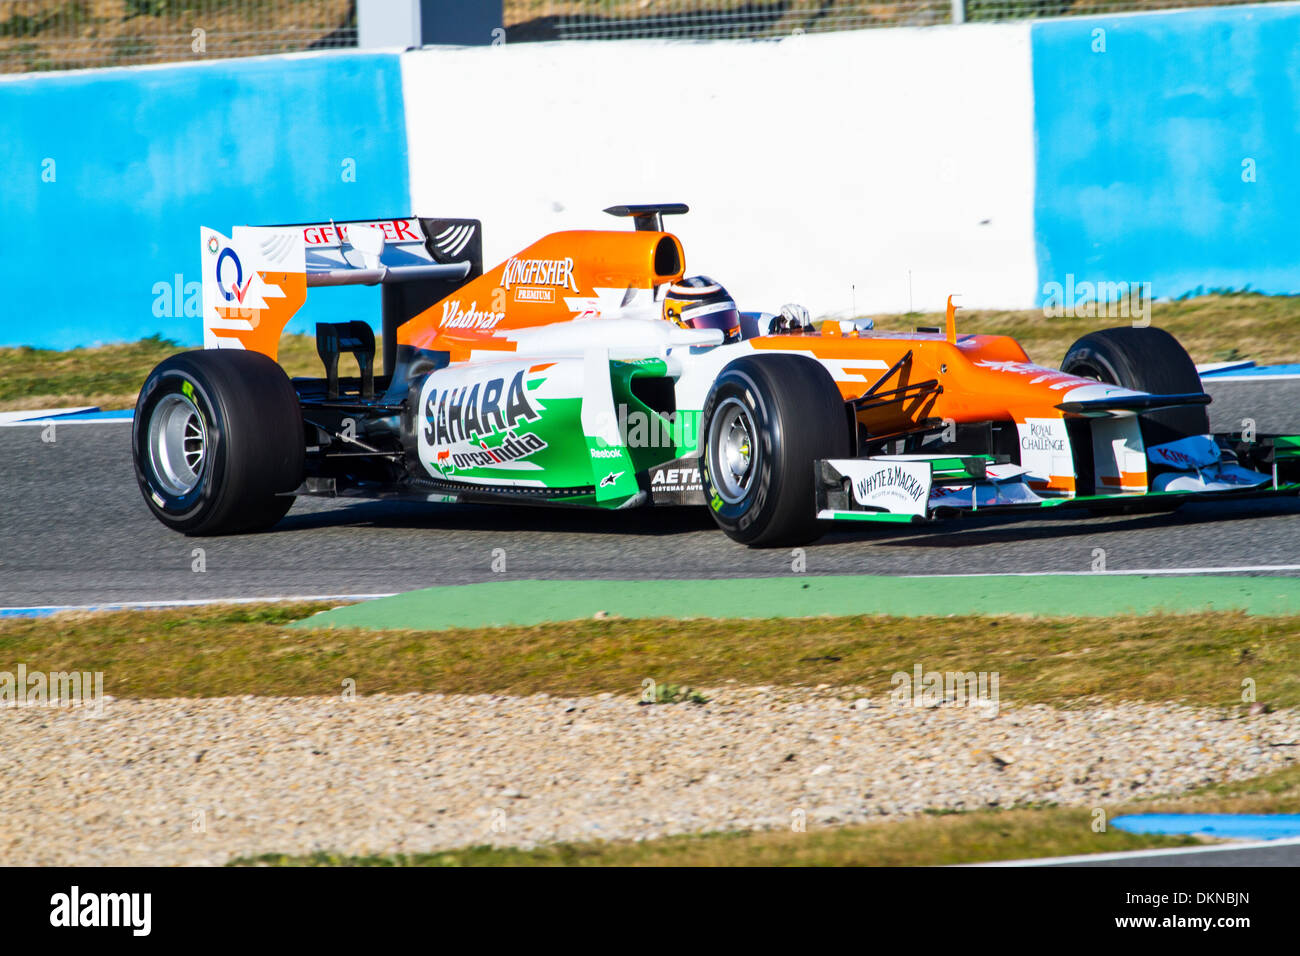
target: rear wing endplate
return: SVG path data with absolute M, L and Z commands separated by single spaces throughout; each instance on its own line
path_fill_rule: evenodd
M 204 348 L 250 348 L 276 358 L 282 329 L 305 302 L 307 288 L 354 285 L 384 285 L 383 319 L 386 366 L 397 326 L 482 273 L 481 222 L 472 219 L 397 218 L 235 227 L 230 237 L 202 227 Z

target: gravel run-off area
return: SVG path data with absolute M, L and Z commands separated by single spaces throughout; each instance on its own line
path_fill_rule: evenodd
M 731 687 L 705 692 L 709 702 L 643 705 L 628 697 L 561 698 L 416 694 L 338 698 L 109 699 L 98 718 L 83 709 L 28 705 L 0 709 L 0 858 L 11 864 L 219 864 L 235 857 L 274 852 L 411 853 L 478 844 L 519 845 L 599 839 L 648 839 L 668 834 L 746 828 L 788 828 L 799 815 L 813 828 L 902 817 L 928 808 L 960 810 L 1050 802 L 1077 807 L 1180 792 L 1209 783 L 1243 779 L 1283 768 L 1297 759 L 1300 711 L 1245 716 L 1166 704 L 1110 704 L 1064 709 L 1003 704 L 996 716 L 966 706 L 898 706 L 887 697 L 854 700 L 834 691 Z

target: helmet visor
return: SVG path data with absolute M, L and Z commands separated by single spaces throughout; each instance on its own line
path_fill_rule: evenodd
M 688 326 L 695 329 L 716 329 L 728 332 L 738 329 L 741 325 L 739 311 L 732 304 L 720 309 L 715 306 L 707 306 L 686 310 L 682 317 Z

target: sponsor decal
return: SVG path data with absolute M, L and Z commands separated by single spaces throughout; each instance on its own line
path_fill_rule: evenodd
M 979 360 L 975 365 L 1001 372 L 1026 376 L 1032 376 L 1030 386 L 1049 382 L 1048 388 L 1059 391 L 1079 384 L 1083 380 L 1071 374 L 1027 363 L 991 360 Z
M 612 485 L 625 473 L 620 471 L 618 472 L 611 472 L 601 479 L 599 486 L 602 487 L 607 487 Z
M 207 246 L 209 253 L 215 255 L 219 249 L 219 241 L 215 236 L 211 236 L 208 241 Z
M 461 224 L 457 225 L 450 225 L 434 238 L 434 243 L 437 250 L 444 255 L 453 258 L 461 253 L 469 243 L 475 234 L 476 227 L 468 224 Z
M 1218 445 L 1209 436 L 1190 436 L 1186 438 L 1148 448 L 1148 457 L 1153 463 L 1169 465 L 1183 469 L 1195 469 L 1206 468 L 1219 462 L 1221 453 Z
M 623 452 L 617 448 L 610 448 L 608 449 L 590 449 L 590 457 L 597 459 L 621 458 Z
M 529 403 L 524 382 L 525 371 L 521 369 L 515 373 L 507 386 L 504 376 L 449 389 L 430 389 L 426 398 L 424 410 L 425 423 L 423 432 L 426 443 L 439 448 L 513 430 L 519 423 L 538 420 L 540 413 Z
M 540 410 L 529 401 L 524 369 L 520 369 L 511 377 L 504 376 L 443 389 L 429 388 L 424 401 L 422 439 L 431 449 L 433 467 L 444 472 L 511 465 L 549 447 L 547 442 L 537 434 L 520 432 L 518 427 L 540 419 Z
M 552 289 L 548 288 L 526 287 L 517 287 L 514 296 L 516 302 L 529 303 L 552 303 L 554 299 L 554 293 Z
M 862 506 L 891 513 L 925 515 L 931 484 L 931 466 L 926 461 L 854 460 L 833 460 L 829 463 L 850 481 L 853 499 Z
M 678 492 L 697 491 L 702 489 L 701 474 L 699 467 L 661 467 L 655 469 L 652 474 L 651 481 L 652 490 L 663 492 Z
M 1028 427 L 1028 433 L 1021 432 L 1020 444 L 1023 451 L 1052 452 L 1066 452 L 1066 442 L 1063 434 L 1051 425 L 1029 422 Z
M 547 443 L 537 435 L 531 433 L 518 436 L 513 432 L 508 432 L 497 446 L 490 447 L 483 441 L 478 442 L 479 450 L 449 452 L 452 469 L 463 469 L 487 467 L 514 462 L 548 447 Z
M 216 261 L 215 273 L 217 289 L 226 301 L 237 301 L 242 303 L 252 280 L 252 275 L 244 282 L 242 264 L 232 246 L 222 249 Z M 234 275 L 229 292 L 222 281 L 223 273 L 223 264 L 228 260 L 233 264 Z M 226 272 L 231 272 L 227 267 Z
M 854 484 L 855 497 L 861 502 L 886 497 L 895 497 L 913 503 L 921 500 L 928 490 L 928 483 L 920 480 L 913 470 L 899 464 L 882 466 L 873 472 L 857 479 Z
M 1038 491 L 1052 493 L 1068 493 L 1074 490 L 1075 470 L 1071 445 L 1065 421 L 1061 418 L 1031 418 L 1016 424 L 1021 454 L 1021 465 L 1027 472 L 1026 480 Z
M 580 292 L 573 274 L 574 259 L 569 258 L 551 260 L 533 259 L 511 259 L 507 261 L 503 275 L 502 286 L 508 290 L 513 286 L 546 286 L 571 289 L 575 293 Z
M 444 302 L 440 326 L 446 328 L 485 330 L 493 329 L 505 316 L 505 312 L 490 312 L 477 310 L 477 302 L 472 302 L 467 310 L 458 301 Z
M 418 222 L 414 220 L 396 219 L 358 223 L 354 225 L 377 227 L 381 229 L 387 242 L 397 243 L 412 242 L 422 242 L 423 238 Z M 311 225 L 303 228 L 304 243 L 309 247 L 337 246 L 348 242 L 348 225 Z
M 702 480 L 703 471 L 700 459 L 692 455 L 665 462 L 655 467 L 649 472 L 650 492 L 655 503 L 670 505 L 692 505 L 709 503 L 705 496 Z

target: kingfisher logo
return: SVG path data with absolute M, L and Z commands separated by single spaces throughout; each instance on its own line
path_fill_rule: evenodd
M 1189 468 L 1197 466 L 1199 462 L 1190 456 L 1174 449 L 1166 447 L 1153 449 L 1153 451 L 1165 460 L 1174 464 Z
M 530 259 L 510 259 L 504 268 L 502 287 L 508 290 L 514 285 L 526 286 L 547 286 L 571 289 L 575 294 L 580 291 L 573 275 L 574 260 L 570 258 L 550 260 Z
M 216 285 L 223 298 L 229 302 L 237 302 L 242 304 L 252 280 L 252 274 L 245 282 L 243 274 L 242 264 L 233 248 L 225 247 L 217 258 L 215 271 Z M 230 267 L 224 267 L 228 259 L 232 263 L 234 276 L 229 291 L 223 281 L 223 266 L 227 275 L 232 271 Z

